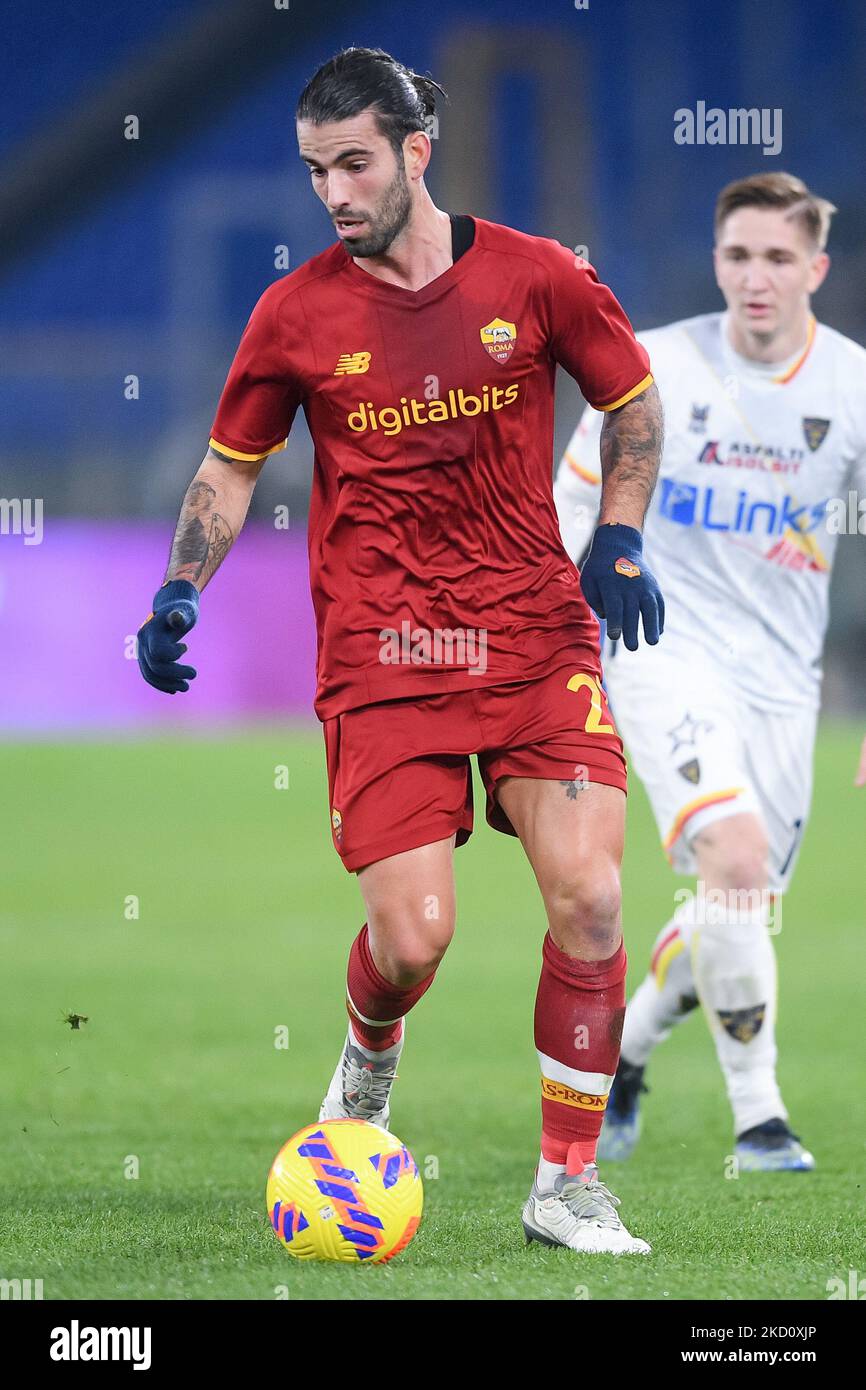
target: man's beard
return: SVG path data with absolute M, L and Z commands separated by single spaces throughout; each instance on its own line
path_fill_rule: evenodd
M 404 168 L 398 166 L 394 178 L 384 193 L 375 218 L 370 218 L 371 229 L 367 234 L 344 242 L 348 255 L 355 257 L 369 257 L 383 255 L 408 222 L 411 210 L 411 196 Z

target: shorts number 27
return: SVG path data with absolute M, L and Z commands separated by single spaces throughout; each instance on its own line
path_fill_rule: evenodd
M 616 732 L 611 724 L 602 722 L 602 691 L 597 677 L 583 672 L 577 672 L 567 682 L 567 689 L 576 692 L 584 688 L 590 690 L 590 703 L 585 724 L 585 732 L 589 733 L 612 734 Z

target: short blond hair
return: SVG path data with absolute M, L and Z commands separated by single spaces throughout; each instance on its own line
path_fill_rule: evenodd
M 728 216 L 739 208 L 753 207 L 789 210 L 790 216 L 802 224 L 810 239 L 821 252 L 826 248 L 829 233 L 831 216 L 838 210 L 832 203 L 813 194 L 800 178 L 786 172 L 767 172 L 746 177 L 728 184 L 719 194 L 716 204 L 714 223 L 715 235 L 719 235 Z

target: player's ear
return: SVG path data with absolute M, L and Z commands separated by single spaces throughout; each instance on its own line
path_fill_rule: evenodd
M 829 253 L 821 252 L 816 255 L 811 265 L 808 285 L 809 293 L 813 294 L 823 283 L 828 273 L 831 263 Z
M 407 177 L 410 181 L 422 177 L 430 161 L 432 150 L 431 138 L 424 131 L 412 131 L 406 137 L 403 144 L 404 163 Z

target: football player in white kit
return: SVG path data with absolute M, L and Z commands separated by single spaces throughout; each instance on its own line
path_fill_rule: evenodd
M 830 520 L 831 500 L 866 494 L 866 350 L 814 319 L 809 302 L 830 267 L 825 248 L 833 207 L 788 173 L 767 173 L 732 183 L 718 196 L 715 223 L 714 273 L 728 309 L 641 333 L 663 401 L 667 436 L 656 493 L 646 519 L 644 553 L 667 599 L 664 642 L 631 652 L 607 640 L 604 665 L 613 709 L 634 768 L 647 789 L 667 856 L 676 872 L 698 875 L 698 893 L 678 892 L 679 906 L 657 937 L 649 972 L 627 1005 L 620 1066 L 611 1092 L 599 1152 L 606 1160 L 627 1158 L 637 1141 L 644 1068 L 654 1047 L 701 1002 L 709 1023 L 732 1105 L 739 1169 L 811 1169 L 815 1161 L 791 1129 L 776 1078 L 776 973 L 772 934 L 780 925 L 780 896 L 789 884 L 809 813 L 830 575 L 837 538 Z M 554 491 L 565 548 L 578 562 L 594 528 L 600 490 L 599 437 L 603 415 L 587 408 L 559 466 Z M 866 784 L 866 741 L 856 781 Z

